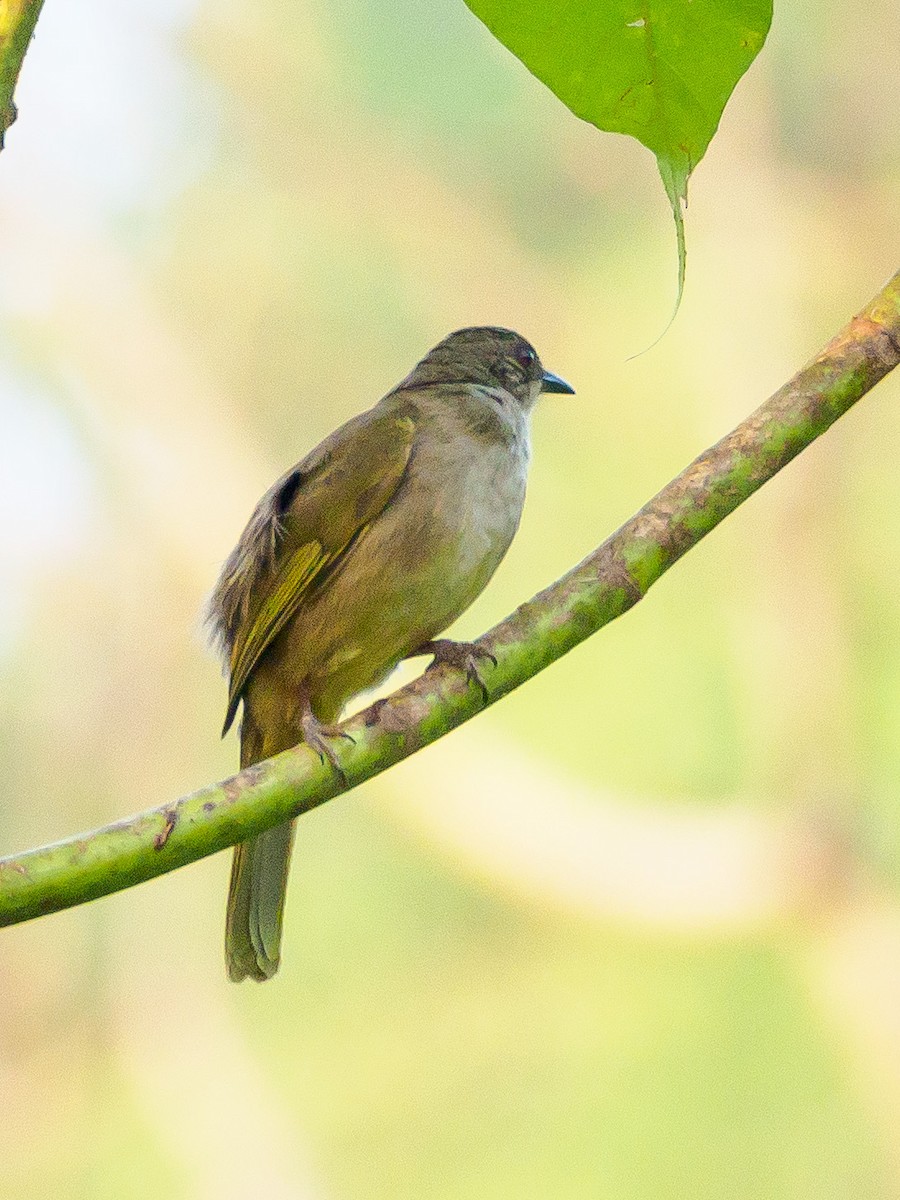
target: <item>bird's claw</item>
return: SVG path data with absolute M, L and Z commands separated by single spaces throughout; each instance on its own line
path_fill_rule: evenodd
M 446 664 L 464 672 L 467 683 L 476 685 L 480 690 L 483 704 L 487 704 L 490 695 L 478 669 L 479 660 L 489 660 L 494 667 L 498 666 L 495 655 L 476 643 L 458 642 L 448 639 L 439 639 L 430 642 L 421 648 L 421 653 L 429 653 L 433 655 L 432 667 L 441 664 Z
M 318 754 L 323 764 L 329 763 L 345 788 L 349 788 L 350 784 L 349 780 L 339 763 L 334 749 L 329 743 L 328 739 L 340 738 L 350 741 L 354 746 L 357 742 L 353 736 L 336 726 L 323 724 L 312 718 L 303 722 L 303 731 L 305 743 Z

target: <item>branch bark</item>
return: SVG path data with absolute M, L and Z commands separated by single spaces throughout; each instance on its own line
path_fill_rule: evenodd
M 21 67 L 43 4 L 43 0 L 0 0 L 0 151 L 4 145 L 6 132 L 16 119 L 16 109 L 13 98 Z
M 497 701 L 638 602 L 671 565 L 831 425 L 900 361 L 900 272 L 808 365 L 732 432 L 698 458 L 580 564 L 485 635 L 479 643 L 497 658 L 497 667 L 485 670 L 489 704 Z M 334 772 L 303 744 L 217 784 L 209 786 L 164 806 L 55 844 L 0 860 L 0 925 L 12 924 L 82 903 L 152 878 L 220 850 L 311 809 L 345 790 Z M 352 788 L 473 718 L 483 705 L 480 690 L 468 686 L 455 669 L 439 666 L 343 725 L 355 742 L 336 744 L 340 764 Z

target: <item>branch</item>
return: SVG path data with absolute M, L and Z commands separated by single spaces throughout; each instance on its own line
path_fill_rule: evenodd
M 13 97 L 21 67 L 44 0 L 0 0 L 0 151 L 4 145 L 5 134 L 15 120 L 17 115 Z
M 836 336 L 814 360 L 732 432 L 696 460 L 578 566 L 486 634 L 480 644 L 496 656 L 497 666 L 487 672 L 488 704 L 498 700 L 637 603 L 672 564 L 823 432 L 900 361 L 900 272 L 873 301 Z M 64 841 L 0 860 L 0 926 L 24 921 L 129 887 L 216 852 L 311 809 L 344 790 L 337 775 L 302 744 L 220 783 L 204 788 L 170 804 Z M 468 687 L 459 672 L 446 666 L 428 670 L 422 677 L 344 724 L 355 744 L 341 743 L 336 752 L 351 787 L 359 784 L 434 741 L 473 716 L 483 707 L 479 690 Z

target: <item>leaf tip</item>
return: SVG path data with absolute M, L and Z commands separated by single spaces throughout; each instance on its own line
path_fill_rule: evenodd
M 680 309 L 685 289 L 686 275 L 686 240 L 684 210 L 687 206 L 687 185 L 691 167 L 689 160 L 680 165 L 663 155 L 658 155 L 657 160 L 660 173 L 670 205 L 675 225 L 678 262 L 676 299 L 672 313 L 659 335 L 644 349 L 628 357 L 625 361 L 630 362 L 655 348 L 671 328 Z

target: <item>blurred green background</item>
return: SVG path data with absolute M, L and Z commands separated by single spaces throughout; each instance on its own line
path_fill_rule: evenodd
M 281 975 L 264 988 L 226 984 L 221 947 L 228 855 L 0 937 L 0 1195 L 32 1197 L 310 1200 L 670 1200 L 882 1199 L 900 1195 L 900 501 L 894 461 L 900 433 L 900 378 L 892 378 L 674 569 L 638 608 L 496 708 L 398 769 L 302 819 L 296 851 Z M 472 637 L 569 567 L 799 367 L 897 269 L 900 129 L 895 117 L 899 34 L 892 3 L 867 4 L 864 22 L 834 0 L 778 6 L 769 43 L 737 91 L 691 188 L 687 298 L 674 327 L 649 354 L 674 301 L 674 234 L 650 154 L 577 122 L 454 0 L 260 0 L 47 2 L 23 76 L 0 183 L 0 752 L 2 848 L 16 851 L 166 800 L 234 770 L 236 740 L 218 741 L 226 691 L 199 625 L 204 597 L 260 492 L 327 431 L 386 392 L 432 344 L 458 325 L 493 322 L 518 328 L 579 394 L 547 398 L 535 416 L 533 476 L 522 531 L 494 582 L 457 628 Z

